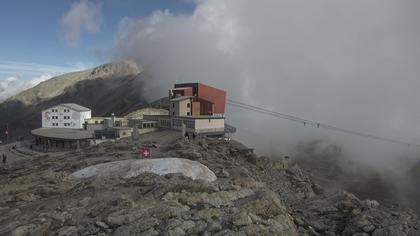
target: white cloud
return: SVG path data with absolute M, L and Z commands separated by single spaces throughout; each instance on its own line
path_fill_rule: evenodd
M 162 10 L 141 19 L 124 18 L 117 33 L 114 54 L 116 58 L 136 58 L 154 78 L 146 86 L 153 88 L 159 85 L 162 97 L 166 94 L 166 90 L 175 82 L 199 81 L 227 89 L 230 98 L 274 109 L 283 112 L 346 128 L 416 143 L 420 143 L 420 112 L 417 108 L 420 96 L 418 92 L 420 68 L 415 62 L 420 61 L 419 43 L 420 29 L 416 24 L 420 18 L 414 9 L 418 9 L 419 4 L 415 1 L 371 0 L 338 1 L 326 0 L 313 1 L 295 0 L 262 1 L 226 0 L 196 1 L 196 8 L 191 15 L 176 15 Z M 253 144 L 263 146 L 275 141 L 278 148 L 287 153 L 293 145 L 309 136 L 324 138 L 343 143 L 352 150 L 359 150 L 355 155 L 379 163 L 377 158 L 402 155 L 395 146 L 375 141 L 371 142 L 364 139 L 310 129 L 256 114 L 244 116 L 239 109 L 231 108 L 228 117 L 229 121 L 238 126 L 240 138 Z M 259 139 L 249 135 L 241 135 L 241 126 L 264 134 L 269 139 Z M 383 148 L 390 148 L 392 152 L 386 152 Z
M 71 66 L 66 67 L 62 66 L 57 66 L 41 64 L 20 62 L 8 61 L 0 61 L 0 77 L 3 77 L 5 79 L 0 79 L 0 102 L 20 92 L 33 87 L 42 82 L 51 78 L 62 74 L 71 72 L 76 71 L 80 71 L 93 66 L 89 63 L 78 62 Z
M 67 44 L 72 47 L 76 47 L 78 44 L 81 36 L 84 32 L 93 34 L 99 32 L 102 21 L 102 8 L 100 3 L 96 2 L 96 3 L 89 0 L 82 0 L 75 3 L 71 6 L 70 10 L 61 17 L 59 21 L 64 38 Z
M 60 74 L 61 73 L 47 72 L 46 72 L 37 77 L 33 77 L 33 78 L 29 80 L 25 80 L 21 78 L 22 77 L 18 75 L 7 77 L 6 79 L 0 80 L 0 102 L 20 92 L 35 86 L 40 83 L 51 78 Z

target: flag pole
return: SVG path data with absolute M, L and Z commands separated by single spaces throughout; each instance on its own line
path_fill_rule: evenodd
M 8 144 L 8 137 L 9 133 L 8 128 L 8 124 L 6 124 L 6 132 L 5 130 L 6 138 L 6 144 Z

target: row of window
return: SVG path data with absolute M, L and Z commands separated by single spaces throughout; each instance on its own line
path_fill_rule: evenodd
M 53 120 L 58 119 L 58 116 L 52 116 L 52 118 Z M 64 116 L 64 119 L 70 119 L 70 116 Z
M 190 116 L 192 114 L 189 112 L 187 112 L 187 116 Z M 172 115 L 175 116 L 175 112 L 172 112 Z
M 183 123 L 187 126 L 185 127 L 188 128 L 194 129 L 195 127 L 195 121 L 193 120 L 188 120 L 174 119 L 173 122 L 173 126 L 180 127 L 181 127 Z
M 171 126 L 171 122 L 168 120 L 160 120 L 160 126 L 162 127 L 166 127 L 170 128 Z
M 184 123 L 186 124 L 186 128 L 189 128 L 194 129 L 195 127 L 195 121 L 193 120 L 185 120 Z
M 144 123 L 143 125 L 142 123 L 142 128 L 154 128 L 155 127 L 155 123 Z
M 65 107 L 64 112 L 70 112 L 70 109 L 66 109 Z M 52 112 L 58 112 L 58 109 L 52 109 Z
M 58 123 L 52 123 L 52 126 L 57 126 L 60 124 Z M 69 126 L 72 124 L 68 123 L 64 123 L 64 126 Z
M 187 103 L 187 108 L 190 108 L 191 104 L 190 106 L 190 103 Z M 175 103 L 172 103 L 172 107 L 175 108 Z

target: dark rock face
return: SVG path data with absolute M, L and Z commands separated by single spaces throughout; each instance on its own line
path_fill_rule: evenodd
M 188 143 L 178 140 L 179 133 L 165 131 L 143 136 L 142 141 L 121 140 L 116 143 L 106 143 L 80 151 L 54 156 L 46 156 L 29 161 L 18 162 L 2 170 L 0 197 L 0 234 L 25 235 L 55 234 L 60 235 L 419 235 L 420 224 L 418 216 L 411 211 L 394 208 L 387 208 L 372 200 L 362 201 L 352 194 L 342 191 L 328 193 L 314 183 L 295 165 L 288 163 L 288 159 L 273 159 L 257 156 L 241 145 L 233 141 L 229 143 L 211 139 Z M 130 179 L 89 179 L 81 180 L 68 177 L 71 173 L 82 168 L 99 163 L 132 158 L 138 158 L 137 148 L 147 141 L 157 141 L 159 147 L 152 150 L 153 158 L 166 157 L 178 157 L 194 159 L 210 168 L 219 177 L 215 182 L 194 181 L 179 174 L 160 176 L 146 173 Z

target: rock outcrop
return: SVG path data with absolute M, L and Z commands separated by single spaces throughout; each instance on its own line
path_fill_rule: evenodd
M 4 169 L 0 169 L 2 177 L 0 181 L 0 235 L 41 235 L 45 234 L 68 235 L 332 235 L 420 235 L 420 226 L 419 217 L 411 211 L 397 207 L 388 208 L 373 200 L 362 201 L 350 193 L 343 191 L 329 192 L 324 190 L 303 173 L 297 165 L 291 164 L 287 158 L 274 159 L 255 155 L 250 150 L 238 143 L 212 139 L 184 142 L 179 137 L 179 133 L 166 131 L 147 134 L 138 141 L 123 139 L 115 143 L 105 143 L 86 149 L 61 155 L 44 156 L 30 161 L 18 162 Z M 142 173 L 131 178 L 116 178 L 112 180 L 105 178 L 75 178 L 70 176 L 73 172 L 94 165 L 138 158 L 138 148 L 150 141 L 160 144 L 153 151 L 153 158 L 171 157 L 186 158 L 203 164 L 216 174 L 217 180 L 211 182 L 191 179 L 181 174 L 158 175 L 151 173 Z
M 89 178 L 93 177 L 102 178 L 133 178 L 144 173 L 151 173 L 159 175 L 175 174 L 179 173 L 194 180 L 198 179 L 210 182 L 215 181 L 217 178 L 214 173 L 205 166 L 198 162 L 180 158 L 160 158 L 156 159 L 130 160 L 117 161 L 99 164 L 93 166 L 87 167 L 72 174 L 75 178 Z

